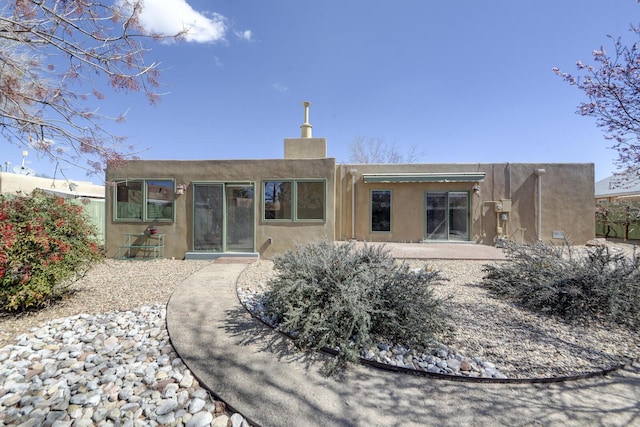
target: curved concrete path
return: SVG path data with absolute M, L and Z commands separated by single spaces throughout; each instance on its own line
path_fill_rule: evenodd
M 315 353 L 299 354 L 293 350 L 288 340 L 252 318 L 239 303 L 236 292 L 236 279 L 247 264 L 214 263 L 197 272 L 180 284 L 169 301 L 167 311 L 167 325 L 173 346 L 200 382 L 234 410 L 241 413 L 253 424 L 263 426 L 449 426 L 517 426 L 540 425 L 575 426 L 598 425 L 615 426 L 640 425 L 640 369 L 634 366 L 607 376 L 563 383 L 541 384 L 487 384 L 440 380 L 376 370 L 362 366 L 354 366 L 339 378 L 325 378 L 321 373 L 321 356 Z

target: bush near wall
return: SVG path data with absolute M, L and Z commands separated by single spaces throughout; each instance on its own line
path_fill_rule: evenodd
M 30 196 L 11 197 L 0 194 L 0 310 L 15 311 L 44 307 L 67 292 L 72 281 L 89 270 L 94 263 L 103 259 L 103 252 L 96 240 L 96 231 L 82 211 L 82 206 L 68 205 L 62 198 L 46 196 L 35 190 Z

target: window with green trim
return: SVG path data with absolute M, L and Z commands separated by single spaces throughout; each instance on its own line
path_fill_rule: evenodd
M 141 221 L 173 221 L 174 217 L 174 184 L 173 180 L 149 180 L 141 179 L 139 180 L 129 180 L 116 183 L 115 192 L 115 199 L 114 220 Z
M 291 189 L 292 185 L 292 181 L 266 181 L 264 184 L 264 220 L 292 220 L 292 207 L 291 202 L 292 194 Z
M 268 221 L 284 220 L 291 221 L 321 221 L 325 219 L 326 201 L 326 182 L 323 180 L 270 180 L 263 182 L 263 194 L 264 198 L 263 211 L 263 220 Z
M 391 190 L 371 190 L 371 232 L 391 232 Z

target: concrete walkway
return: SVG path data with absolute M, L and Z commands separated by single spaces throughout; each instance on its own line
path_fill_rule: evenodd
M 377 370 L 356 365 L 339 378 L 325 378 L 321 373 L 321 356 L 315 353 L 301 354 L 295 352 L 288 340 L 252 318 L 239 303 L 236 292 L 236 279 L 247 264 L 229 263 L 214 263 L 197 272 L 179 285 L 169 301 L 167 311 L 167 325 L 173 346 L 200 382 L 234 410 L 241 413 L 253 424 L 263 426 L 488 426 L 503 425 L 513 426 L 546 425 L 571 426 L 600 425 L 615 426 L 640 425 L 640 369 L 634 366 L 607 376 L 563 383 L 543 384 L 484 384 L 432 379 Z

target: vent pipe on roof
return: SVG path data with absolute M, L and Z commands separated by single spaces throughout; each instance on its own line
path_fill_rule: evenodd
M 307 101 L 306 100 L 303 104 L 303 105 L 305 109 L 304 114 L 304 123 L 300 126 L 301 130 L 301 138 L 312 138 L 312 126 L 309 122 L 309 107 L 311 106 L 311 102 Z

